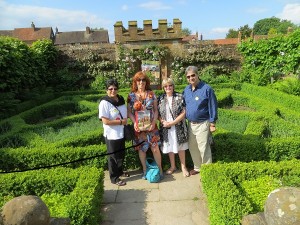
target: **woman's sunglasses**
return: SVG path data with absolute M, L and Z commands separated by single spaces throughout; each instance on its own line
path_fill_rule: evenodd
M 109 91 L 115 90 L 115 91 L 119 89 L 117 88 L 108 88 Z

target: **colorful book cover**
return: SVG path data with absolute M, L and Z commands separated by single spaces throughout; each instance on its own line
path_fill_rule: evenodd
M 136 121 L 138 122 L 138 126 L 140 131 L 146 131 L 150 129 L 151 123 L 151 111 L 149 110 L 145 110 L 143 111 L 136 111 Z

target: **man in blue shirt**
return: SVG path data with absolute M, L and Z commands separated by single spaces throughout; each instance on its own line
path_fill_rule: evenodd
M 210 145 L 211 133 L 215 131 L 216 129 L 215 125 L 218 118 L 217 107 L 217 100 L 213 89 L 208 85 L 204 82 L 199 79 L 198 68 L 194 66 L 190 66 L 186 68 L 185 75 L 189 83 L 189 85 L 184 89 L 183 94 L 186 106 L 186 117 L 188 121 L 188 130 L 189 139 L 188 141 L 190 153 L 194 164 L 194 169 L 190 171 L 191 176 L 199 173 L 201 164 L 207 164 L 212 162 L 211 148 Z

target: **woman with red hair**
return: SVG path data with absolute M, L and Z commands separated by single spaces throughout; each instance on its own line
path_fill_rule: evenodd
M 134 125 L 135 133 L 134 144 L 143 143 L 135 148 L 138 150 L 140 160 L 142 165 L 143 171 L 142 179 L 146 179 L 145 175 L 146 173 L 146 151 L 150 148 L 153 154 L 153 156 L 160 170 L 161 180 L 163 177 L 163 172 L 161 164 L 161 154 L 159 148 L 160 142 L 160 138 L 159 133 L 156 122 L 158 118 L 157 98 L 155 94 L 150 87 L 150 79 L 146 74 L 140 71 L 133 76 L 132 80 L 133 80 L 132 84 L 131 91 L 128 96 L 127 102 L 128 112 L 128 116 L 132 121 Z

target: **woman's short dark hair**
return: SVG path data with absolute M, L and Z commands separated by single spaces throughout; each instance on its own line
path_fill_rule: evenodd
M 114 79 L 110 79 L 106 81 L 106 88 L 107 90 L 110 86 L 114 86 L 118 89 L 119 89 L 119 85 L 117 81 Z

